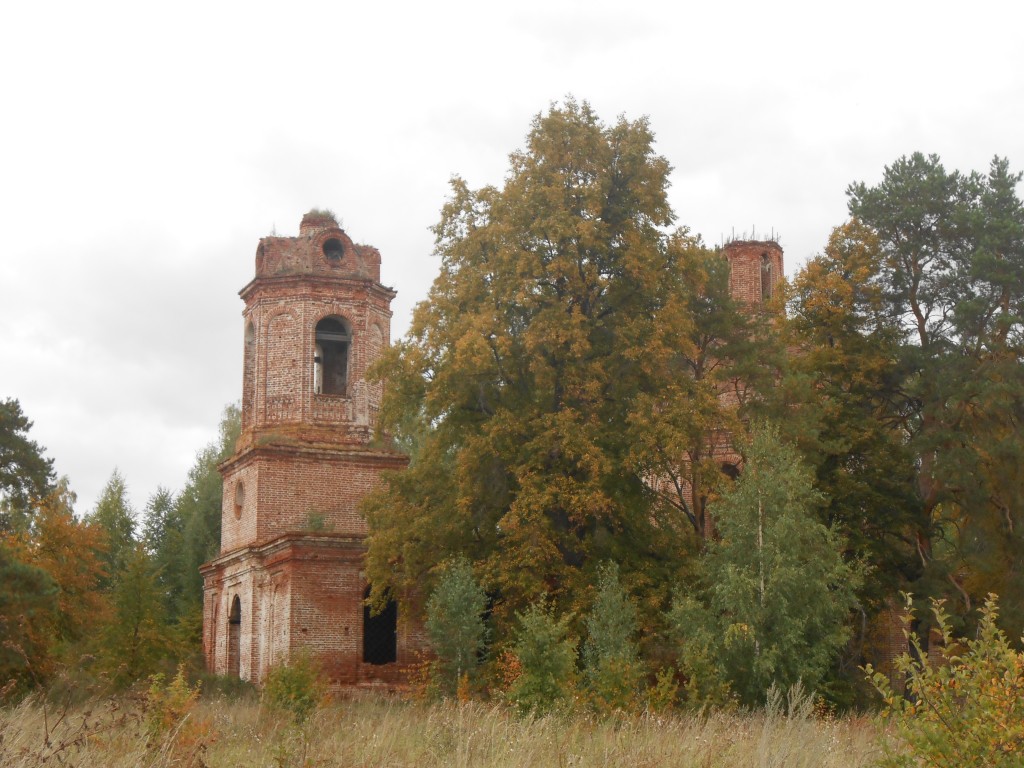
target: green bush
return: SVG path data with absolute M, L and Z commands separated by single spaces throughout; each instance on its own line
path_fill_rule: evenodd
M 639 660 L 639 650 L 634 638 L 638 630 L 636 607 L 626 594 L 619 581 L 618 566 L 612 561 L 599 568 L 597 595 L 592 609 L 585 622 L 588 634 L 584 647 L 584 677 L 590 702 L 598 712 L 636 709 L 643 668 Z
M 319 665 L 306 653 L 300 653 L 286 664 L 273 667 L 268 674 L 264 684 L 263 701 L 270 709 L 285 712 L 292 716 L 298 725 L 304 723 L 315 710 L 324 696 L 326 688 Z
M 883 719 L 893 725 L 898 741 L 896 749 L 889 749 L 881 764 L 889 768 L 909 768 L 924 765 L 942 768 L 1024 766 L 1024 653 L 1015 651 L 996 624 L 998 609 L 996 596 L 990 595 L 980 612 L 981 619 L 975 639 L 958 644 L 951 635 L 949 618 L 941 601 L 933 601 L 932 609 L 944 646 L 943 663 L 930 663 L 919 637 L 908 630 L 907 635 L 913 653 L 906 653 L 896 660 L 896 670 L 907 679 L 905 695 L 894 690 L 888 677 L 868 665 L 864 670 L 884 701 Z M 913 615 L 908 595 L 908 624 Z
M 679 686 L 676 680 L 676 671 L 674 667 L 668 667 L 658 670 L 655 676 L 655 683 L 647 689 L 646 698 L 646 706 L 648 711 L 654 713 L 663 713 L 671 711 L 677 706 L 679 694 Z
M 477 667 L 479 655 L 485 644 L 486 630 L 483 617 L 487 604 L 486 595 L 475 579 L 469 561 L 463 558 L 449 564 L 427 603 L 426 629 L 437 658 L 432 665 L 432 681 L 444 696 L 456 696 L 461 681 L 470 680 Z
M 567 635 L 570 614 L 557 619 L 552 615 L 544 597 L 518 616 L 521 625 L 514 646 L 514 653 L 519 665 L 519 673 L 508 691 L 508 697 L 523 714 L 543 714 L 563 707 L 570 703 L 574 694 L 576 677 L 575 666 L 577 641 Z

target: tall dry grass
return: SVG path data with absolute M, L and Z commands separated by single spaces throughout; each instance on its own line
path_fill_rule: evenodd
M 68 712 L 55 724 L 56 714 L 32 700 L 0 712 L 0 766 L 15 768 L 48 765 L 169 768 L 173 766 L 317 766 L 362 767 L 377 766 L 507 768 L 587 766 L 655 767 L 850 768 L 870 765 L 879 756 L 878 731 L 871 722 L 860 718 L 820 719 L 802 710 L 789 717 L 778 708 L 744 714 L 645 716 L 602 720 L 583 715 L 521 718 L 504 708 L 477 703 L 426 705 L 368 697 L 336 702 L 319 709 L 302 728 L 250 701 L 209 700 L 200 702 L 188 716 L 201 727 L 182 728 L 154 744 L 147 744 L 143 717 L 136 704 L 111 701 Z M 187 744 L 176 743 L 184 733 L 192 733 Z

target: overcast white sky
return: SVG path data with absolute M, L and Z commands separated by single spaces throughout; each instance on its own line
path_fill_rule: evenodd
M 77 512 L 88 513 L 115 466 L 121 469 L 139 511 L 159 484 L 178 491 L 198 450 L 215 437 L 220 411 L 240 396 L 242 337 L 240 288 L 251 279 L 259 237 L 296 234 L 302 213 L 314 206 L 334 209 L 352 239 L 381 249 L 383 281 L 398 290 L 392 336 L 399 337 L 437 272 L 429 226 L 437 221 L 451 175 L 460 174 L 474 187 L 502 182 L 509 152 L 521 147 L 532 117 L 569 93 L 589 102 L 603 118 L 649 116 L 659 150 L 673 165 L 671 200 L 679 220 L 714 244 L 731 234 L 780 232 L 790 275 L 824 244 L 831 228 L 845 220 L 845 187 L 854 180 L 878 181 L 885 165 L 912 151 L 937 152 L 948 168 L 986 170 L 994 153 L 1024 169 L 1024 6 L 1017 2 L 575 2 L 520 0 L 513 2 L 137 2 L 58 2 L 8 3 L 0 15 L 0 397 L 16 397 L 35 424 L 32 432 L 79 495 Z

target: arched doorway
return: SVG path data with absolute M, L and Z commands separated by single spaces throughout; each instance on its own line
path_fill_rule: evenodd
M 240 644 L 241 610 L 240 599 L 236 594 L 232 602 L 228 620 L 228 675 L 234 677 L 240 677 Z
M 397 604 L 393 601 L 389 601 L 384 609 L 379 614 L 371 615 L 370 605 L 364 605 L 363 644 L 363 661 L 368 664 L 379 665 L 397 662 Z M 368 586 L 364 594 L 364 599 L 369 597 L 370 589 Z

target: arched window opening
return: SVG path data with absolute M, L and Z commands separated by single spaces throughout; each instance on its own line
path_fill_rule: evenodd
M 315 331 L 314 366 L 314 394 L 347 395 L 348 360 L 351 343 L 351 336 L 344 322 L 338 318 L 330 317 L 321 320 L 317 325 Z
M 240 645 L 241 611 L 240 598 L 236 595 L 233 599 L 228 620 L 228 676 L 240 677 Z
M 245 491 L 243 482 L 239 480 L 235 485 L 234 504 L 234 514 L 236 519 L 240 519 L 243 511 L 245 498 Z
M 364 604 L 363 617 L 363 661 L 368 664 L 379 665 L 397 662 L 397 604 L 392 599 L 379 614 L 371 615 L 370 606 Z M 364 599 L 368 598 L 371 588 L 367 587 L 364 594 Z
M 322 249 L 325 256 L 329 261 L 336 262 L 341 260 L 344 255 L 344 247 L 342 241 L 336 238 L 331 238 L 324 242 Z
M 761 254 L 761 267 L 760 271 L 761 279 L 761 297 L 762 301 L 766 301 L 770 299 L 772 295 L 772 266 L 770 258 L 767 252 Z

